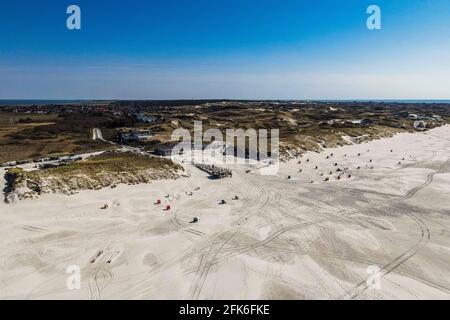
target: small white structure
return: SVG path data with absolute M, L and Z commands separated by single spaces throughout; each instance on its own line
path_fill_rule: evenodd
M 157 117 L 152 116 L 148 116 L 143 113 L 138 113 L 140 114 L 136 114 L 136 117 L 139 122 L 148 123 L 153 123 L 157 121 Z
M 121 142 L 140 141 L 145 141 L 149 140 L 152 136 L 149 130 L 143 130 L 141 131 L 134 131 L 120 132 L 118 135 L 118 141 Z

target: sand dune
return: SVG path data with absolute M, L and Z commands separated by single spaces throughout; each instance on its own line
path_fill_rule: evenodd
M 392 138 L 305 154 L 302 158 L 283 163 L 277 176 L 262 176 L 250 166 L 230 166 L 234 173 L 233 178 L 213 181 L 195 167 L 183 164 L 190 177 L 172 181 L 158 181 L 151 184 L 81 192 L 71 196 L 55 194 L 9 204 L 0 203 L 0 299 L 315 299 L 450 299 L 450 199 L 450 125 L 424 133 L 400 134 Z M 65 268 L 76 264 L 82 269 L 81 290 L 67 290 Z M 381 286 L 379 290 L 367 287 L 368 267 L 374 265 L 380 268 Z M 190 224 L 194 216 L 199 218 L 199 224 Z M 172 211 L 164 211 L 165 204 L 171 204 Z M 228 203 L 218 205 L 223 198 Z M 153 204 L 158 198 L 162 205 Z M 237 194 L 240 200 L 231 200 Z

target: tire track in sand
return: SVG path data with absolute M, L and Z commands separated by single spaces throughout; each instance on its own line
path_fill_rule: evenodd
M 411 213 L 406 214 L 419 226 L 420 232 L 420 236 L 415 245 L 402 253 L 390 262 L 381 268 L 380 275 L 382 278 L 393 272 L 406 262 L 416 255 L 421 250 L 427 245 L 431 238 L 431 233 L 428 227 L 422 219 Z M 412 198 L 420 191 L 432 183 L 435 175 L 446 171 L 448 166 L 450 163 L 450 157 L 439 169 L 438 171 L 428 174 L 425 182 L 407 192 L 401 201 L 405 201 Z M 366 279 L 360 282 L 353 288 L 345 293 L 340 299 L 354 299 L 364 292 L 369 289 Z M 401 208 L 393 207 L 397 209 Z

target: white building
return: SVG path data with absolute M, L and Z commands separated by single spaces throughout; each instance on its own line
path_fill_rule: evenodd
M 136 114 L 136 117 L 139 122 L 149 123 L 153 123 L 157 121 L 157 117 L 152 116 L 148 116 L 143 113 L 138 113 L 140 114 Z
M 140 141 L 145 141 L 150 140 L 152 136 L 149 130 L 143 130 L 141 131 L 135 131 L 119 132 L 118 137 L 118 141 L 121 142 Z

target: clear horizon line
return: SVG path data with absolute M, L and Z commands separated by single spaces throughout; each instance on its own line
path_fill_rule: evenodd
M 0 98 L 0 101 L 450 101 L 450 98 L 378 98 L 347 98 L 343 99 L 335 98 L 312 98 L 314 99 L 303 98 L 283 99 L 271 98 L 267 99 L 263 98 L 260 99 L 256 98 L 209 98 L 177 98 L 155 99 L 150 98 L 142 99 L 126 99 L 122 98 L 118 99 L 110 98 L 103 99 L 97 98 L 82 98 L 68 99 L 40 98 L 36 99 L 32 98 L 14 98 L 10 99 L 6 98 Z

